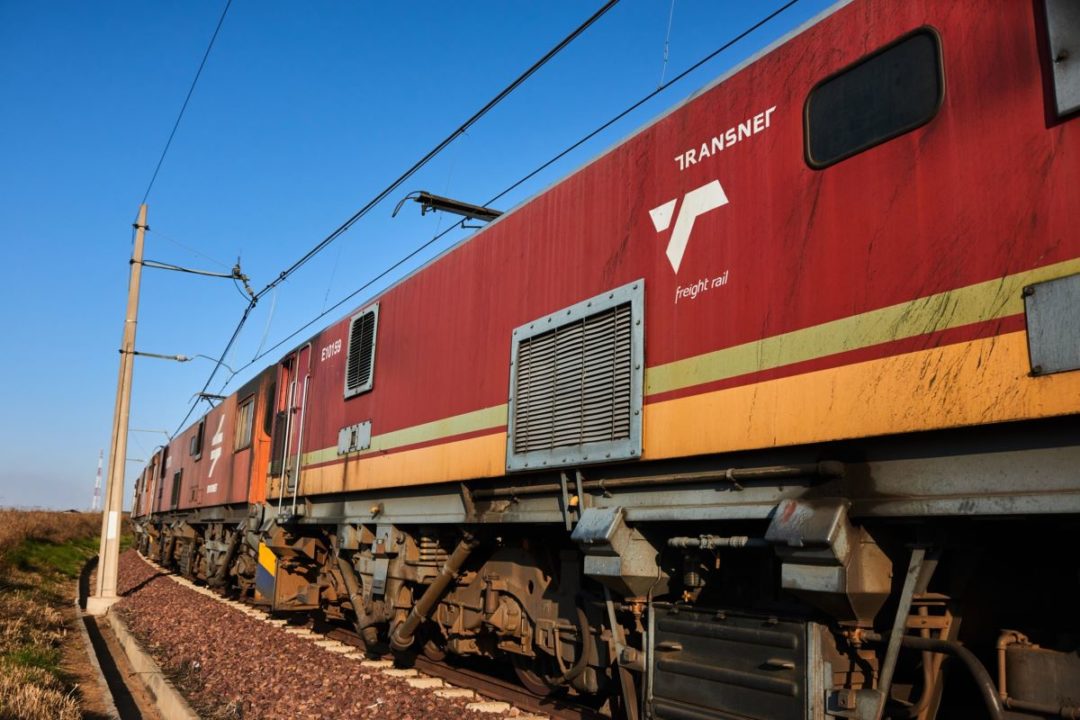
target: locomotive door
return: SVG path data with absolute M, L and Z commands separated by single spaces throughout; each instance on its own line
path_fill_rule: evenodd
M 294 511 L 302 466 L 302 448 L 304 437 L 306 403 L 310 378 L 311 344 L 306 344 L 285 358 L 279 365 L 271 473 L 277 486 L 279 514 L 286 503 L 288 503 Z
M 155 485 L 155 492 L 151 507 L 151 514 L 164 510 L 162 501 L 166 482 L 168 469 L 171 465 L 169 451 L 169 445 L 165 445 L 162 450 L 158 475 Z

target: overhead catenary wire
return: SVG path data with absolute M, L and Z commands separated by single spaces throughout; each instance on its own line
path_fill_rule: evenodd
M 450 232 L 462 225 L 468 219 L 463 219 L 442 231 L 373 277 L 328 308 L 287 335 L 268 348 L 259 352 L 247 363 L 235 371 L 222 387 L 223 390 L 234 376 L 245 370 L 314 324 L 393 272 L 425 250 Z
M 271 303 L 270 308 L 264 328 L 263 334 L 254 356 L 258 356 L 261 352 L 269 335 L 270 329 L 275 311 L 276 307 L 277 294 L 276 290 L 271 296 Z M 234 370 L 233 377 L 235 374 Z
M 509 95 L 617 4 L 620 0 L 608 0 L 604 5 L 557 44 L 433 148 L 343 223 L 282 272 L 257 293 L 256 298 L 261 297 L 285 280 L 354 225 L 361 218 L 395 191 L 405 182 Z
M 485 208 L 491 205 L 547 168 L 660 93 L 678 82 L 723 52 L 795 5 L 800 0 L 790 0 L 777 9 L 720 46 L 677 75 L 561 151 L 527 174 L 504 189 L 484 203 Z M 417 247 L 354 290 L 284 337 L 268 348 L 258 351 L 250 361 L 235 371 L 222 387 L 223 390 L 235 375 L 245 370 L 360 294 L 415 257 L 446 235 L 464 225 L 465 219 L 452 225 Z
M 604 123 L 569 146 L 486 202 L 485 205 L 490 205 L 500 199 L 600 133 L 693 72 L 717 56 L 798 3 L 799 0 L 790 0 L 783 5 L 720 46 L 668 81 L 664 83 Z
M 160 231 L 161 230 L 147 228 L 146 232 L 152 236 L 159 237 L 171 243 L 184 250 L 202 258 L 214 264 L 227 269 L 229 266 L 224 262 L 203 252 L 196 248 Z
M 161 153 L 158 159 L 146 188 L 140 204 L 145 205 L 163 165 L 212 50 L 231 6 L 233 0 L 226 0 L 224 7 L 208 43 Z M 225 350 L 215 366 L 215 370 L 220 366 L 239 333 L 255 304 L 255 299 L 251 299 Z M 197 274 L 208 274 L 161 263 L 160 267 Z M 181 429 L 197 405 L 195 402 L 190 408 L 178 427 L 177 432 Z M 216 263 L 221 263 L 192 248 L 185 248 Z M 184 247 L 182 243 L 161 234 L 164 238 Z M 203 393 L 212 381 L 213 373 L 203 389 Z
M 249 296 L 245 294 L 244 290 L 241 287 L 237 280 L 234 276 L 232 279 L 232 283 L 236 291 L 245 302 L 250 302 Z
M 209 376 L 185 415 L 178 425 L 172 436 L 175 437 L 183 428 L 197 407 L 200 396 L 206 392 L 218 370 L 222 367 L 227 356 L 256 305 L 256 301 L 252 300 L 245 309 L 233 332 L 220 355 L 216 360 L 214 367 Z
M 145 204 L 161 169 L 172 142 L 176 134 L 210 54 L 233 0 L 226 0 L 224 8 L 207 46 L 201 61 L 183 102 L 179 112 L 147 186 L 140 204 Z
M 664 80 L 670 55 L 670 39 L 673 23 L 673 19 L 675 7 L 675 0 L 671 0 L 671 3 L 665 39 L 663 46 L 663 52 L 662 65 L 659 82 L 660 87 L 664 84 Z
M 163 165 L 209 57 L 231 6 L 233 0 L 226 0 L 224 7 L 202 57 L 167 139 L 149 180 L 140 204 L 145 205 Z M 247 317 L 255 306 L 256 300 L 252 297 L 227 346 L 215 366 L 215 372 L 220 366 L 246 321 Z M 191 406 L 178 427 L 177 432 L 181 429 L 197 405 L 197 401 Z M 213 378 L 212 372 L 203 388 L 204 393 Z M 177 267 L 169 269 L 182 269 Z M 197 254 L 203 254 L 193 250 Z
M 233 345 L 247 319 L 259 300 L 274 289 L 344 233 L 418 171 L 491 110 L 616 5 L 620 0 L 607 0 L 598 10 L 546 53 L 420 159 L 345 221 L 251 297 L 251 301 L 243 313 L 219 360 L 211 371 L 202 391 L 206 391 Z M 194 87 L 194 82 L 178 118 L 147 191 L 148 195 L 183 113 Z M 196 76 L 196 82 L 230 5 L 232 0 L 228 0 L 226 7 Z M 196 401 L 190 407 L 177 429 L 178 434 L 197 406 Z

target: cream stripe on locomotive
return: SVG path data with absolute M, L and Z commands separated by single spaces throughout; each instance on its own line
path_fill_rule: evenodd
M 1080 271 L 1080 258 L 1059 263 L 948 291 L 752 342 L 645 369 L 646 396 L 673 391 L 889 342 L 1023 313 L 1022 290 L 1024 286 Z M 502 404 L 371 437 L 371 448 L 348 455 L 351 459 L 480 431 L 506 428 L 508 405 Z M 303 465 L 308 466 L 344 460 L 335 445 L 304 454 Z
M 1021 291 L 1024 286 L 1080 271 L 1080 258 L 1063 262 L 910 301 L 647 369 L 646 374 L 646 395 L 653 395 L 726 379 L 893 341 L 1019 314 L 1024 311 Z
M 427 442 L 434 440 L 466 434 L 482 430 L 503 427 L 507 424 L 507 406 L 503 404 L 427 423 L 373 436 L 369 449 L 348 454 L 352 457 L 368 455 Z M 332 462 L 340 458 L 337 447 L 334 446 L 303 454 L 303 464 L 307 466 Z

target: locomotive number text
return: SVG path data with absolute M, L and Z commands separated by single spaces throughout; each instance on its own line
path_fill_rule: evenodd
M 338 339 L 321 349 L 321 361 L 325 361 L 339 353 L 342 347 L 342 339 Z

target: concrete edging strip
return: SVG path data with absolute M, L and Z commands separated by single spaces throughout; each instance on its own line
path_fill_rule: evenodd
M 119 712 L 116 707 L 114 698 L 110 688 L 105 678 L 96 652 L 86 627 L 87 617 L 82 610 L 79 594 L 77 594 L 75 600 L 76 624 L 91 665 L 105 705 L 106 715 L 110 720 L 120 720 Z
M 199 720 L 199 716 L 195 713 L 187 702 L 163 674 L 159 666 L 142 647 L 123 622 L 114 612 L 110 611 L 105 616 L 134 671 L 154 698 L 156 708 L 164 720 Z

